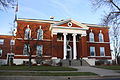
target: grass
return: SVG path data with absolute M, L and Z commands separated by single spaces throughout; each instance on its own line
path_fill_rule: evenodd
M 96 74 L 88 72 L 2 72 L 1 74 L 0 72 L 0 76 L 92 76 L 96 75 Z
M 120 65 L 112 65 L 110 66 L 95 66 L 98 68 L 108 69 L 113 70 L 120 70 Z
M 26 66 L 0 66 L 0 70 L 14 70 L 27 71 L 77 71 L 77 69 L 73 68 L 66 67 L 52 66 L 30 66 L 32 67 Z

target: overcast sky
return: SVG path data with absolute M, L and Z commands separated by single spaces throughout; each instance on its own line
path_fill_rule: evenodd
M 49 20 L 50 15 L 51 16 L 54 16 L 56 21 L 57 20 L 58 20 L 71 18 L 78 21 L 82 23 L 97 24 L 101 23 L 100 22 L 101 17 L 103 14 L 103 10 L 99 10 L 97 11 L 93 10 L 91 5 L 90 0 L 19 0 L 19 1 L 18 18 L 22 18 L 35 19 L 42 19 Z M 6 35 L 9 34 L 10 29 L 12 26 L 14 19 L 14 9 L 10 8 L 6 11 L 0 11 L 0 36 L 1 34 L 4 35 L 2 34 Z

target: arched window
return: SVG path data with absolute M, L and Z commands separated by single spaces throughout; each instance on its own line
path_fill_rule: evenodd
M 0 58 L 2 55 L 2 49 L 0 47 Z
M 103 35 L 100 29 L 99 38 L 99 42 L 104 42 Z
M 26 27 L 24 38 L 26 39 L 30 39 L 31 37 L 31 31 L 29 27 L 29 25 L 27 25 L 27 29 Z
M 91 32 L 89 34 L 89 40 L 90 42 L 94 42 L 94 34 L 91 29 Z
M 38 40 L 42 40 L 43 38 L 43 30 L 41 29 L 41 25 L 40 27 L 37 31 L 37 38 Z

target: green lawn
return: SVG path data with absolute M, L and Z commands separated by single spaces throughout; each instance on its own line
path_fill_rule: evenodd
M 18 70 L 22 71 L 20 70 L 25 71 L 77 71 L 77 69 L 73 68 L 65 67 L 51 66 L 30 66 L 32 67 L 26 66 L 0 66 L 0 70 Z
M 110 66 L 95 66 L 98 68 L 108 69 L 113 70 L 120 70 L 120 65 L 112 65 Z
M 2 72 L 1 71 L 0 76 L 92 76 L 96 75 L 96 74 L 88 72 Z

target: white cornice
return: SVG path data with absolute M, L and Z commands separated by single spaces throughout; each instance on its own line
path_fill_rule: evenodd
M 44 20 L 34 19 L 17 19 L 17 21 L 22 21 L 31 22 L 35 22 L 48 23 L 56 23 L 61 21 L 59 21 L 48 20 Z
M 109 26 L 99 25 L 93 24 L 81 23 L 89 27 L 94 27 L 105 28 L 109 28 Z
M 79 30 L 87 30 L 89 29 L 83 28 L 76 27 L 72 27 L 60 26 L 52 26 L 51 29 L 55 28 L 58 29 L 66 29 Z

